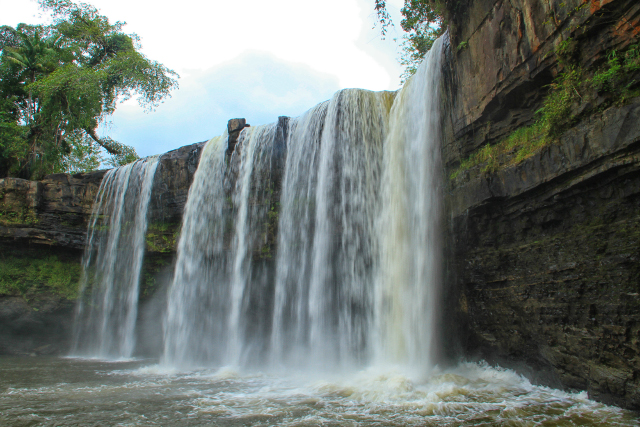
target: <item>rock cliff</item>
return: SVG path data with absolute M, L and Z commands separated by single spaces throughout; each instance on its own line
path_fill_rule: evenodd
M 593 1 L 470 0 L 465 13 L 455 17 L 452 47 L 447 67 L 446 89 L 449 115 L 445 120 L 446 135 L 443 151 L 446 211 L 448 221 L 446 295 L 452 309 L 446 316 L 457 316 L 463 354 L 519 369 L 537 381 L 564 388 L 586 390 L 592 398 L 631 408 L 640 409 L 640 98 L 593 106 L 578 102 L 570 113 L 576 118 L 559 137 L 520 162 L 504 161 L 490 169 L 483 163 L 470 168 L 459 168 L 462 162 L 482 147 L 496 144 L 520 127 L 532 124 L 555 77 L 567 70 L 558 56 L 558 47 L 568 40 L 576 44 L 575 67 L 594 69 L 613 53 L 637 42 L 640 29 L 640 4 L 633 0 Z

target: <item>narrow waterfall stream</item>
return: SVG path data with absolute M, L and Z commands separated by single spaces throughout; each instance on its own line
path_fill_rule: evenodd
M 112 359 L 132 357 L 136 340 L 134 335 L 138 308 L 139 282 L 145 246 L 145 234 L 147 227 L 147 213 L 153 180 L 158 163 L 158 157 L 152 157 L 110 170 L 105 175 L 101 183 L 97 200 L 94 206 L 88 233 L 86 249 L 83 258 L 83 274 L 77 310 L 72 354 Z
M 378 361 L 400 364 L 417 374 L 424 373 L 437 363 L 438 344 L 436 334 L 442 259 L 440 232 L 441 195 L 440 132 L 440 106 L 444 103 L 440 95 L 443 37 L 433 45 L 429 55 L 414 77 L 408 81 L 396 98 L 391 111 L 390 128 L 385 140 L 382 191 L 383 196 L 382 211 L 377 231 L 381 249 L 380 270 L 377 287 L 376 324 L 381 340 L 378 346 Z

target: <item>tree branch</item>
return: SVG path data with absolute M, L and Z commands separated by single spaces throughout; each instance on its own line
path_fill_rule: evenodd
M 84 128 L 85 132 L 96 142 L 111 154 L 116 155 L 122 154 L 121 150 L 118 147 L 111 144 L 109 140 L 103 140 L 98 137 L 94 129 Z

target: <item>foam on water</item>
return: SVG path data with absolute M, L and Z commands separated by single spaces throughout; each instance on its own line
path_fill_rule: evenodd
M 465 363 L 450 369 L 434 370 L 429 378 L 411 378 L 398 369 L 370 368 L 324 379 L 299 375 L 281 376 L 238 370 L 234 368 L 202 369 L 181 372 L 168 370 L 161 365 L 147 365 L 131 361 L 128 365 L 76 359 L 39 359 L 6 359 L 0 366 L 0 423 L 15 426 L 52 423 L 56 425 L 99 424 L 146 425 L 319 425 L 397 425 L 434 426 L 497 425 L 638 426 L 638 419 L 633 413 L 589 400 L 584 393 L 570 393 L 533 385 L 525 378 L 509 370 L 489 367 L 485 364 Z

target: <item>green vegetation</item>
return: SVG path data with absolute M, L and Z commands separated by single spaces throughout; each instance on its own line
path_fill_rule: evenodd
M 170 223 L 153 223 L 148 226 L 146 237 L 146 249 L 151 252 L 166 253 L 175 252 L 180 232 L 180 224 Z
M 20 24 L 15 28 L 8 26 L 0 27 L 0 177 L 9 176 L 37 179 L 49 173 L 66 171 L 71 172 L 95 169 L 104 161 L 112 165 L 125 164 L 138 158 L 134 149 L 107 138 L 99 138 L 96 133 L 99 123 L 113 113 L 118 103 L 136 96 L 142 106 L 152 110 L 177 86 L 176 73 L 141 55 L 138 35 L 122 33 L 123 22 L 111 23 L 92 6 L 84 3 L 75 4 L 70 0 L 38 0 L 42 9 L 51 12 L 54 20 L 51 25 L 35 25 Z M 102 159 L 102 149 L 109 153 L 109 159 Z
M 78 286 L 81 274 L 81 266 L 79 260 L 70 260 L 57 255 L 52 255 L 48 252 L 30 251 L 28 255 L 26 253 L 21 255 L 19 251 L 10 251 L 5 248 L 0 256 L 0 295 L 8 295 L 21 296 L 28 300 L 39 293 L 46 292 L 57 294 L 72 300 L 77 298 L 78 292 Z
M 482 172 L 494 172 L 500 167 L 516 164 L 529 157 L 539 149 L 547 144 L 549 140 L 544 135 L 545 131 L 544 126 L 541 122 L 537 122 L 533 125 L 520 128 L 499 143 L 494 145 L 486 145 L 474 153 L 468 158 L 462 162 L 458 168 L 451 174 L 450 178 L 455 179 L 462 171 L 467 170 L 479 165 L 483 165 Z
M 4 188 L 0 190 L 0 226 L 30 225 L 34 225 L 38 223 L 38 220 L 36 212 L 34 208 L 29 206 L 23 202 L 23 203 L 12 201 L 10 197 L 7 199 L 5 198 L 7 193 L 13 192 Z
M 140 298 L 148 297 L 154 294 L 158 285 L 158 278 L 161 272 L 167 268 L 171 264 L 172 256 L 164 254 L 147 254 L 145 257 L 140 285 Z
M 259 259 L 271 259 L 273 255 L 273 249 L 276 244 L 279 219 L 279 210 L 280 204 L 279 202 L 275 202 L 267 213 L 265 222 L 264 223 L 264 229 L 262 237 L 262 241 L 265 242 L 260 249 L 259 254 Z
M 447 27 L 447 11 L 456 9 L 457 2 L 453 0 L 405 0 L 404 6 L 401 10 L 402 17 L 401 26 L 404 32 L 400 62 L 405 68 L 400 77 L 402 84 L 416 72 L 417 68 L 438 37 L 443 34 Z M 386 7 L 386 0 L 375 0 L 375 7 L 383 38 L 388 29 L 393 23 Z
M 530 126 L 519 128 L 506 138 L 495 145 L 486 145 L 468 158 L 451 174 L 450 178 L 454 179 L 463 171 L 483 164 L 481 172 L 493 172 L 500 167 L 516 164 L 531 156 L 541 148 L 553 143 L 570 127 L 586 115 L 595 113 L 613 105 L 621 105 L 631 99 L 640 95 L 640 43 L 633 44 L 623 51 L 612 50 L 608 53 L 606 62 L 591 73 L 579 65 L 577 58 L 578 52 L 577 43 L 570 39 L 561 43 L 556 50 L 559 62 L 563 67 L 564 71 L 558 75 L 552 84 L 534 123 Z
M 34 210 L 29 208 L 23 207 L 19 212 L 11 211 L 0 210 L 0 225 L 6 226 L 19 225 L 34 225 L 38 223 L 38 219 Z

